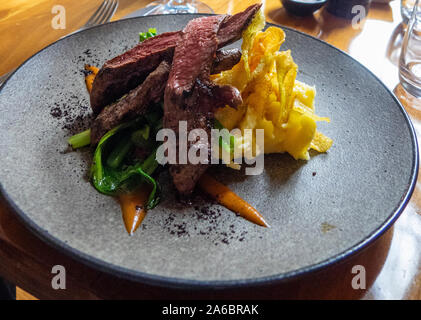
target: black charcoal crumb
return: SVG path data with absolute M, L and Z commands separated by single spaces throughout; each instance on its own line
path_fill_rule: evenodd
M 61 118 L 62 116 L 62 110 L 60 108 L 56 107 L 55 107 L 50 110 L 50 114 L 55 118 Z
M 200 197 L 194 197 L 187 199 L 178 199 L 180 204 L 175 206 L 178 210 L 189 206 L 194 209 L 194 215 L 183 216 L 178 213 L 171 213 L 164 219 L 164 229 L 172 235 L 178 237 L 188 237 L 193 235 L 203 237 L 214 244 L 216 246 L 219 244 L 228 245 L 233 242 L 237 241 L 242 242 L 246 240 L 247 231 L 237 231 L 235 224 L 226 225 L 223 215 L 228 213 L 222 211 L 223 209 L 211 199 Z M 193 224 L 188 221 L 195 218 L 196 222 Z

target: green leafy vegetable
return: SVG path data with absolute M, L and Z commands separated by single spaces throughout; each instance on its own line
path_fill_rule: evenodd
M 91 143 L 90 138 L 91 130 L 89 129 L 74 135 L 68 139 L 68 142 L 74 150 L 75 149 L 80 148 L 88 145 Z
M 154 135 L 162 126 L 162 121 L 163 111 L 161 106 L 155 104 L 145 115 L 116 127 L 109 131 L 102 137 L 97 146 L 94 155 L 93 163 L 91 169 L 91 178 L 93 186 L 100 192 L 104 194 L 114 196 L 123 193 L 127 193 L 132 191 L 144 183 L 149 183 L 152 187 L 146 206 L 147 209 L 152 209 L 159 203 L 160 197 L 160 188 L 158 183 L 151 175 L 155 171 L 159 164 L 156 160 L 156 151 L 158 147 L 158 143 L 153 139 Z M 74 149 L 89 145 L 91 131 L 90 129 L 73 136 L 68 139 L 69 143 Z M 135 146 L 143 149 L 148 155 L 144 160 L 133 154 L 132 150 Z M 157 30 L 149 30 L 151 34 Z
M 139 42 L 143 42 L 145 40 L 154 36 L 156 36 L 157 32 L 156 28 L 150 28 L 149 27 L 148 32 L 143 32 L 139 33 Z
M 118 126 L 106 133 L 100 141 L 95 151 L 93 164 L 91 170 L 92 181 L 94 186 L 99 192 L 109 195 L 115 195 L 121 192 L 128 192 L 140 184 L 145 182 L 151 184 L 152 190 L 149 196 L 146 206 L 147 209 L 152 209 L 159 203 L 160 197 L 160 189 L 158 184 L 155 179 L 150 176 L 158 166 L 156 159 L 156 149 L 149 155 L 145 161 L 128 166 L 122 165 L 122 160 L 128 154 L 128 149 L 132 148 L 127 146 L 132 143 L 129 138 L 124 139 L 126 136 L 124 131 L 134 130 L 139 121 L 138 119 Z M 119 142 L 115 148 L 110 154 L 105 165 L 103 159 L 106 153 L 107 145 L 113 137 L 117 139 L 123 137 L 122 139 L 118 139 Z M 128 140 L 130 143 L 125 144 L 123 140 Z

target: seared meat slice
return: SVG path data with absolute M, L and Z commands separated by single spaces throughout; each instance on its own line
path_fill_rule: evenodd
M 211 152 L 210 145 L 211 130 L 214 124 L 214 113 L 215 109 L 229 105 L 235 108 L 242 103 L 241 93 L 236 88 L 229 86 L 220 87 L 209 82 L 205 83 L 197 79 L 193 91 L 192 95 L 184 100 L 184 107 L 176 108 L 172 111 L 168 110 L 176 106 L 171 103 L 164 103 L 164 127 L 174 129 L 178 134 L 178 127 L 179 121 L 187 121 L 187 134 L 192 130 L 200 128 L 205 130 L 209 139 L 208 141 L 203 142 L 196 144 L 189 142 L 187 147 L 189 151 L 195 154 L 199 154 L 201 148 L 208 156 L 208 163 L 210 163 Z M 208 164 L 192 164 L 187 160 L 187 164 L 170 164 L 169 171 L 173 179 L 174 184 L 179 193 L 183 195 L 189 195 L 193 190 L 197 182 L 201 176 L 208 168 Z M 177 151 L 180 147 L 177 143 Z
M 241 97 L 237 89 L 228 86 L 220 87 L 208 81 L 218 45 L 217 33 L 224 16 L 212 16 L 195 19 L 189 22 L 183 31 L 181 39 L 175 49 L 172 67 L 165 90 L 164 103 L 164 127 L 174 130 L 179 138 L 179 123 L 185 120 L 187 128 L 187 134 L 194 129 L 203 129 L 208 135 L 209 140 L 214 117 L 213 112 L 217 107 L 229 104 L 235 107 L 241 102 Z M 206 171 L 208 164 L 191 164 L 187 158 L 187 163 L 171 164 L 169 170 L 176 188 L 182 196 L 191 193 L 201 175 Z M 197 152 L 201 150 L 207 155 L 207 160 L 210 161 L 210 140 L 197 143 L 188 142 L 187 149 L 195 148 Z M 179 148 L 180 141 L 177 139 L 177 159 L 180 159 Z
M 236 49 L 221 49 L 216 52 L 216 57 L 214 60 L 211 72 L 212 74 L 216 74 L 226 70 L 230 69 L 240 61 L 241 57 L 242 54 L 240 50 Z
M 242 35 L 242 33 L 247 27 L 250 23 L 255 15 L 259 10 L 263 4 L 255 4 L 250 6 L 243 11 L 234 15 L 223 21 L 220 27 L 218 34 L 218 47 L 221 48 L 240 39 Z
M 163 95 L 165 87 L 170 70 L 170 66 L 166 61 L 162 61 L 156 69 L 151 73 L 147 77 L 143 83 L 128 93 L 126 96 L 115 103 L 103 109 L 94 122 L 91 129 L 91 143 L 96 144 L 106 132 L 123 122 L 136 117 L 144 113 L 149 105 L 160 101 Z
M 217 35 L 220 24 L 227 16 L 219 15 L 218 16 L 199 18 L 193 20 L 189 22 L 183 31 L 181 38 L 176 47 L 172 63 L 172 66 L 167 87 L 165 92 L 170 94 L 171 98 L 181 102 L 182 103 L 181 99 L 187 94 L 191 92 L 197 78 L 200 76 L 205 79 L 209 77 L 212 64 L 215 57 L 218 44 Z
M 171 61 L 174 53 L 174 49 L 181 36 L 181 31 L 164 33 L 146 40 L 130 50 L 106 62 L 99 72 L 94 81 L 90 97 L 91 106 L 94 113 L 98 113 L 106 106 L 137 86 L 145 79 L 147 75 L 157 67 L 162 60 Z M 232 16 L 227 16 L 222 23 L 217 35 L 219 48 L 240 39 L 243 30 L 247 27 L 254 16 L 261 6 L 261 4 L 256 4 L 251 6 L 244 11 Z
M 173 53 L 172 50 L 179 39 L 179 31 L 161 34 L 144 41 L 132 49 L 106 62 L 100 70 L 95 78 L 90 95 L 91 108 L 95 114 L 99 113 L 105 106 L 115 101 L 144 81 L 147 75 L 157 68 L 160 63 L 164 60 L 171 63 Z
M 163 96 L 164 90 L 170 67 L 167 62 L 163 61 L 150 78 L 148 77 L 141 85 L 130 91 L 130 93 L 122 97 L 119 101 L 104 108 L 93 123 L 91 138 L 92 144 L 96 144 L 107 131 L 127 120 L 139 115 L 146 111 L 148 104 L 148 97 L 144 96 L 145 92 L 137 99 L 139 92 L 149 87 L 157 80 L 160 84 L 156 88 L 157 92 L 154 92 L 154 100 L 160 99 L 156 97 L 161 91 L 161 97 Z M 212 73 L 218 73 L 225 70 L 230 69 L 241 59 L 241 51 L 236 48 L 231 50 L 218 50 L 216 56 L 212 69 Z M 224 87 L 226 91 L 225 95 L 219 87 L 215 87 L 214 97 L 222 96 L 215 101 L 220 101 L 223 105 L 215 103 L 217 107 L 223 106 L 226 104 L 234 106 L 238 104 L 234 101 L 230 102 L 229 98 L 236 99 L 237 92 L 230 92 L 236 88 L 228 86 Z

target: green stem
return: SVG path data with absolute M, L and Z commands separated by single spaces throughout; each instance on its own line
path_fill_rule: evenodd
M 154 208 L 159 202 L 160 200 L 160 189 L 159 185 L 155 180 L 149 176 L 155 171 L 159 164 L 156 160 L 156 148 L 147 158 L 142 164 L 141 169 L 139 168 L 140 171 L 144 171 L 145 175 L 144 176 L 153 187 L 153 189 L 148 197 L 147 208 L 150 209 Z
M 127 137 L 124 137 L 112 151 L 108 157 L 107 160 L 107 165 L 112 168 L 118 168 L 127 154 L 131 149 L 133 145 L 132 141 Z
M 141 166 L 144 172 L 150 175 L 155 171 L 159 164 L 158 163 L 156 160 L 156 150 L 155 150 L 148 156 L 142 164 Z
M 74 150 L 75 149 L 80 148 L 89 145 L 91 142 L 90 138 L 91 132 L 91 130 L 89 129 L 74 135 L 68 139 L 68 142 Z

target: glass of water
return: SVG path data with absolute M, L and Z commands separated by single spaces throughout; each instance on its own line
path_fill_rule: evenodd
M 408 24 L 409 19 L 410 20 L 416 0 L 401 0 L 401 13 L 404 24 Z M 418 10 L 418 19 L 420 19 L 421 15 L 421 10 Z M 419 4 L 420 6 L 421 4 L 421 3 Z
M 416 97 L 421 97 L 421 20 L 417 18 L 421 11 L 419 7 L 420 0 L 416 0 L 412 12 L 405 35 L 403 40 L 401 53 L 399 63 L 399 76 L 402 86 L 411 94 Z

